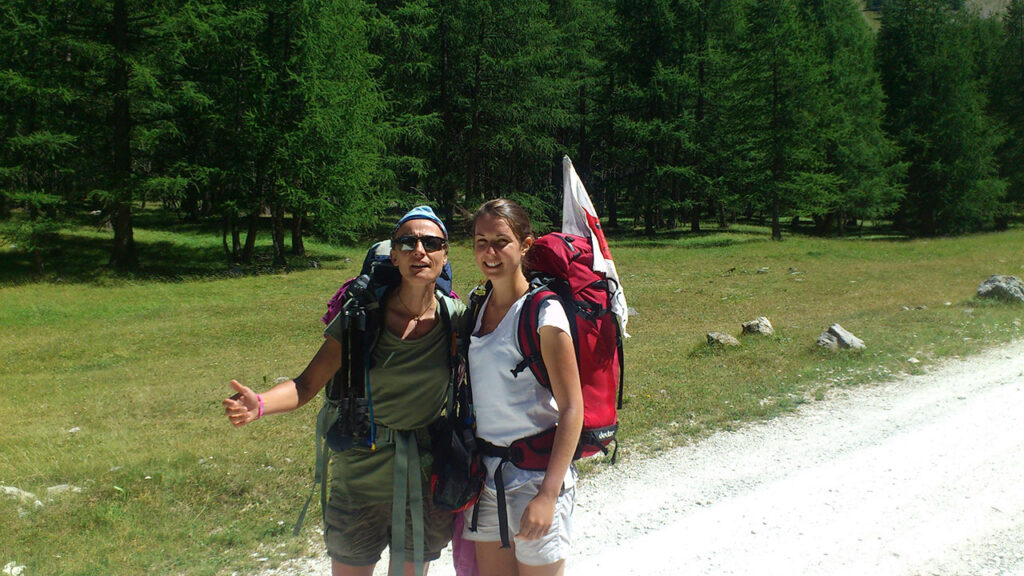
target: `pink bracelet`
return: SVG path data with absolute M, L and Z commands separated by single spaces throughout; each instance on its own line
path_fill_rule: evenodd
M 258 404 L 258 412 L 257 419 L 259 419 L 263 416 L 264 410 L 264 403 L 261 395 L 257 394 Z

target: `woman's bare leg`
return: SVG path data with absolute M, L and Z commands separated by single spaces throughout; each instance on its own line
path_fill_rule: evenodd
M 354 566 L 346 565 L 332 559 L 332 576 L 372 576 L 374 571 L 375 565 L 363 566 Z
M 519 576 L 563 576 L 565 567 L 565 559 L 554 563 L 542 566 L 529 566 L 521 564 L 518 565 L 518 572 Z
M 519 576 L 517 562 L 515 557 L 514 548 L 502 548 L 500 542 L 475 542 L 475 549 L 479 576 Z

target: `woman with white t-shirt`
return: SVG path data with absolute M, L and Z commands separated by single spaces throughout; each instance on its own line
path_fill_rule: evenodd
M 475 542 L 480 576 L 555 576 L 563 574 L 571 540 L 571 516 L 575 501 L 575 468 L 572 464 L 583 423 L 583 399 L 569 322 L 561 305 L 556 301 L 545 301 L 539 312 L 538 332 L 542 359 L 552 382 L 550 389 L 541 386 L 529 369 L 514 376 L 509 368 L 523 360 L 516 337 L 518 319 L 530 286 L 524 270 L 524 260 L 534 240 L 528 215 L 518 204 L 504 198 L 486 202 L 473 217 L 475 262 L 492 286 L 475 319 L 469 349 L 469 373 L 477 422 L 477 436 L 491 447 L 507 447 L 515 441 L 555 428 L 554 439 L 546 470 L 525 470 L 494 456 L 484 457 L 488 475 L 477 509 L 467 510 L 464 537 Z M 496 480 L 501 480 L 507 512 L 508 534 L 513 535 L 510 548 L 502 547 L 498 503 L 500 498 Z

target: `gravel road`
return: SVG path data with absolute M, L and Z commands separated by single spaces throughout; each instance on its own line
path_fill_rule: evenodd
M 683 575 L 992 575 L 1024 576 L 1024 340 L 966 359 L 950 361 L 919 375 L 884 384 L 838 391 L 823 401 L 808 404 L 791 415 L 725 432 L 652 458 L 624 462 L 582 478 L 574 520 L 576 535 L 568 576 Z M 326 557 L 293 561 L 276 570 L 263 571 L 260 575 L 330 574 Z M 453 575 L 450 557 L 443 556 L 430 570 L 431 576 Z M 383 561 L 376 573 L 385 574 Z

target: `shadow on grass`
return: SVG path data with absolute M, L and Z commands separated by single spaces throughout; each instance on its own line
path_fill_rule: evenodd
M 131 280 L 162 282 L 176 282 L 188 279 L 248 276 L 303 269 L 341 259 L 332 255 L 319 255 L 315 258 L 289 255 L 285 267 L 273 266 L 272 247 L 257 247 L 252 264 L 235 264 L 230 262 L 222 246 L 218 244 L 199 245 L 161 240 L 135 240 L 136 248 L 140 264 L 138 268 L 127 273 L 111 269 L 108 265 L 112 243 L 111 239 L 67 232 L 58 236 L 54 244 L 43 247 L 43 273 L 37 273 L 31 254 L 16 250 L 0 251 L 0 286 L 20 285 L 47 282 L 60 282 L 94 284 L 110 281 Z
M 724 247 L 742 244 L 762 242 L 768 239 L 768 234 L 747 228 L 735 229 L 719 229 L 715 228 L 696 232 L 682 230 L 660 231 L 653 234 L 647 234 L 639 230 L 619 230 L 608 234 L 609 238 L 614 240 L 615 246 L 619 246 L 631 248 L 661 248 L 686 249 Z
M 682 228 L 648 233 L 639 228 L 620 228 L 606 232 L 609 238 L 615 239 L 615 245 L 635 248 L 657 248 L 661 247 L 690 249 L 697 248 L 715 248 L 762 242 L 771 239 L 771 228 L 763 222 L 740 220 L 725 228 L 719 227 L 717 223 L 710 223 L 697 232 Z M 898 229 L 888 222 L 860 223 L 856 225 L 850 225 L 842 236 L 836 228 L 823 233 L 807 221 L 796 225 L 788 224 L 782 228 L 783 241 L 787 238 L 840 239 L 851 240 L 886 241 L 911 240 L 914 236 Z

